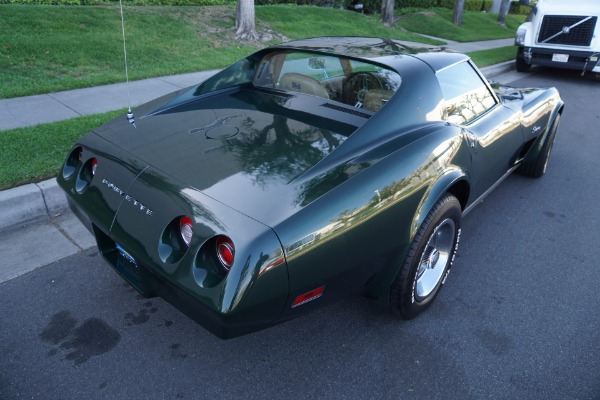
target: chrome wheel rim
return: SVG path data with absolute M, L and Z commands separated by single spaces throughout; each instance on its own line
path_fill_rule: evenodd
M 416 273 L 414 290 L 415 300 L 420 301 L 424 300 L 433 293 L 442 279 L 447 266 L 452 256 L 452 251 L 456 233 L 455 223 L 452 219 L 448 218 L 438 224 L 429 238 L 419 262 L 418 268 Z

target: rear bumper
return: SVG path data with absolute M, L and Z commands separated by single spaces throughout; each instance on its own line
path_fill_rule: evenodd
M 159 296 L 165 300 L 185 315 L 219 338 L 224 339 L 228 339 L 243 335 L 263 329 L 276 324 L 274 321 L 268 322 L 262 322 L 258 320 L 249 319 L 239 315 L 231 317 L 221 314 L 210 308 L 189 294 L 168 281 L 153 273 L 151 269 L 145 267 L 144 265 L 138 264 L 138 273 L 145 289 L 142 294 L 147 297 L 152 297 Z M 110 256 L 105 258 L 113 268 L 126 280 L 133 286 L 138 288 L 120 271 L 120 264 L 128 262 L 120 259 L 118 264 L 111 263 Z
M 578 70 L 583 71 L 596 72 L 600 73 L 600 52 L 584 51 L 565 49 L 555 49 L 535 47 L 523 47 L 523 59 L 527 64 L 534 65 L 539 65 L 552 67 Z M 567 61 L 556 61 L 560 56 L 555 57 L 555 55 L 560 55 L 567 56 Z
M 177 281 L 163 277 L 142 261 L 130 259 L 119 250 L 117 244 L 107 235 L 92 224 L 93 232 L 96 238 L 99 250 L 106 262 L 126 281 L 145 297 L 154 297 L 159 296 L 168 302 L 177 309 L 216 336 L 222 339 L 229 339 L 263 329 L 278 323 L 279 322 L 254 307 L 232 314 L 222 313 L 218 310 L 209 306 L 192 294 L 180 287 Z M 275 304 L 281 304 L 287 300 L 287 295 L 280 298 L 274 298 L 269 301 Z

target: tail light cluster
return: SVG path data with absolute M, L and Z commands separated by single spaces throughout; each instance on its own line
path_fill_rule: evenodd
M 234 263 L 235 257 L 235 248 L 232 240 L 228 236 L 222 235 L 216 235 L 205 241 L 196 255 L 194 263 L 193 274 L 198 284 L 203 287 L 213 287 L 221 282 L 228 274 Z
M 193 237 L 193 220 L 188 216 L 183 215 L 173 219 L 164 229 L 159 242 L 158 250 L 161 260 L 166 263 L 174 263 L 179 261 L 187 251 L 191 244 Z M 212 273 L 222 277 L 231 269 L 235 258 L 235 249 L 232 239 L 225 235 L 217 235 L 206 241 L 202 246 L 196 258 L 196 266 L 206 266 Z M 79 146 L 72 150 L 63 165 L 62 173 L 63 179 L 68 180 L 75 176 L 75 189 L 80 194 L 86 191 L 96 173 L 98 162 L 96 158 L 91 157 L 86 159 L 84 149 Z
M 170 263 L 174 263 L 179 261 L 187 251 L 191 244 L 193 237 L 193 220 L 188 216 L 179 216 L 171 221 L 164 230 L 159 243 L 159 255 L 163 262 Z M 235 256 L 235 248 L 233 242 L 228 236 L 223 235 L 219 235 L 211 238 L 203 244 L 198 254 L 196 261 L 196 265 L 209 266 L 210 272 L 222 274 L 228 272 L 233 264 Z
M 194 257 L 192 272 L 197 283 L 203 287 L 213 287 L 224 279 L 233 265 L 235 257 L 235 249 L 232 239 L 225 235 L 217 235 L 211 237 L 202 244 Z M 173 219 L 164 230 L 158 247 L 159 255 L 163 262 L 171 264 L 179 262 L 192 246 L 194 238 L 194 221 L 189 217 L 184 215 Z M 196 229 L 200 232 L 203 228 L 199 225 Z
M 222 277 L 226 275 L 233 265 L 235 257 L 235 249 L 232 239 L 225 235 L 217 235 L 206 241 L 203 245 L 196 260 L 196 266 L 199 268 L 204 268 L 209 272 L 217 276 Z
M 75 147 L 65 161 L 62 171 L 63 178 L 67 180 L 71 179 L 76 174 L 75 188 L 78 193 L 83 193 L 89 186 L 96 172 L 97 166 L 97 158 L 90 158 L 84 161 L 84 152 L 82 147 Z

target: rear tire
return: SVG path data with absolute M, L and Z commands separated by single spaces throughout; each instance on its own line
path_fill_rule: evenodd
M 524 51 L 522 47 L 519 47 L 517 51 L 516 60 L 515 67 L 516 65 L 516 70 L 519 72 L 530 72 L 532 67 L 532 65 L 525 62 L 523 54 Z
M 537 159 L 533 163 L 527 164 L 523 164 L 519 167 L 518 172 L 520 174 L 532 178 L 539 178 L 545 174 L 550 155 L 555 139 L 560 119 L 560 114 L 557 114 L 553 122 L 549 132 L 543 144 Z
M 445 194 L 435 205 L 428 214 L 418 231 L 411 245 L 407 256 L 397 276 L 391 286 L 390 293 L 390 309 L 393 315 L 406 319 L 412 319 L 425 310 L 434 300 L 445 281 L 454 260 L 461 230 L 462 211 L 459 201 L 452 194 Z

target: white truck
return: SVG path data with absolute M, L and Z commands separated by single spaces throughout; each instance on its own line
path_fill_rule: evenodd
M 526 20 L 517 30 L 515 43 L 518 47 L 516 58 L 516 70 L 522 72 L 530 71 L 532 65 L 538 65 L 579 70 L 600 73 L 600 0 L 539 0 L 531 5 L 529 0 L 520 0 L 520 4 L 533 7 Z

